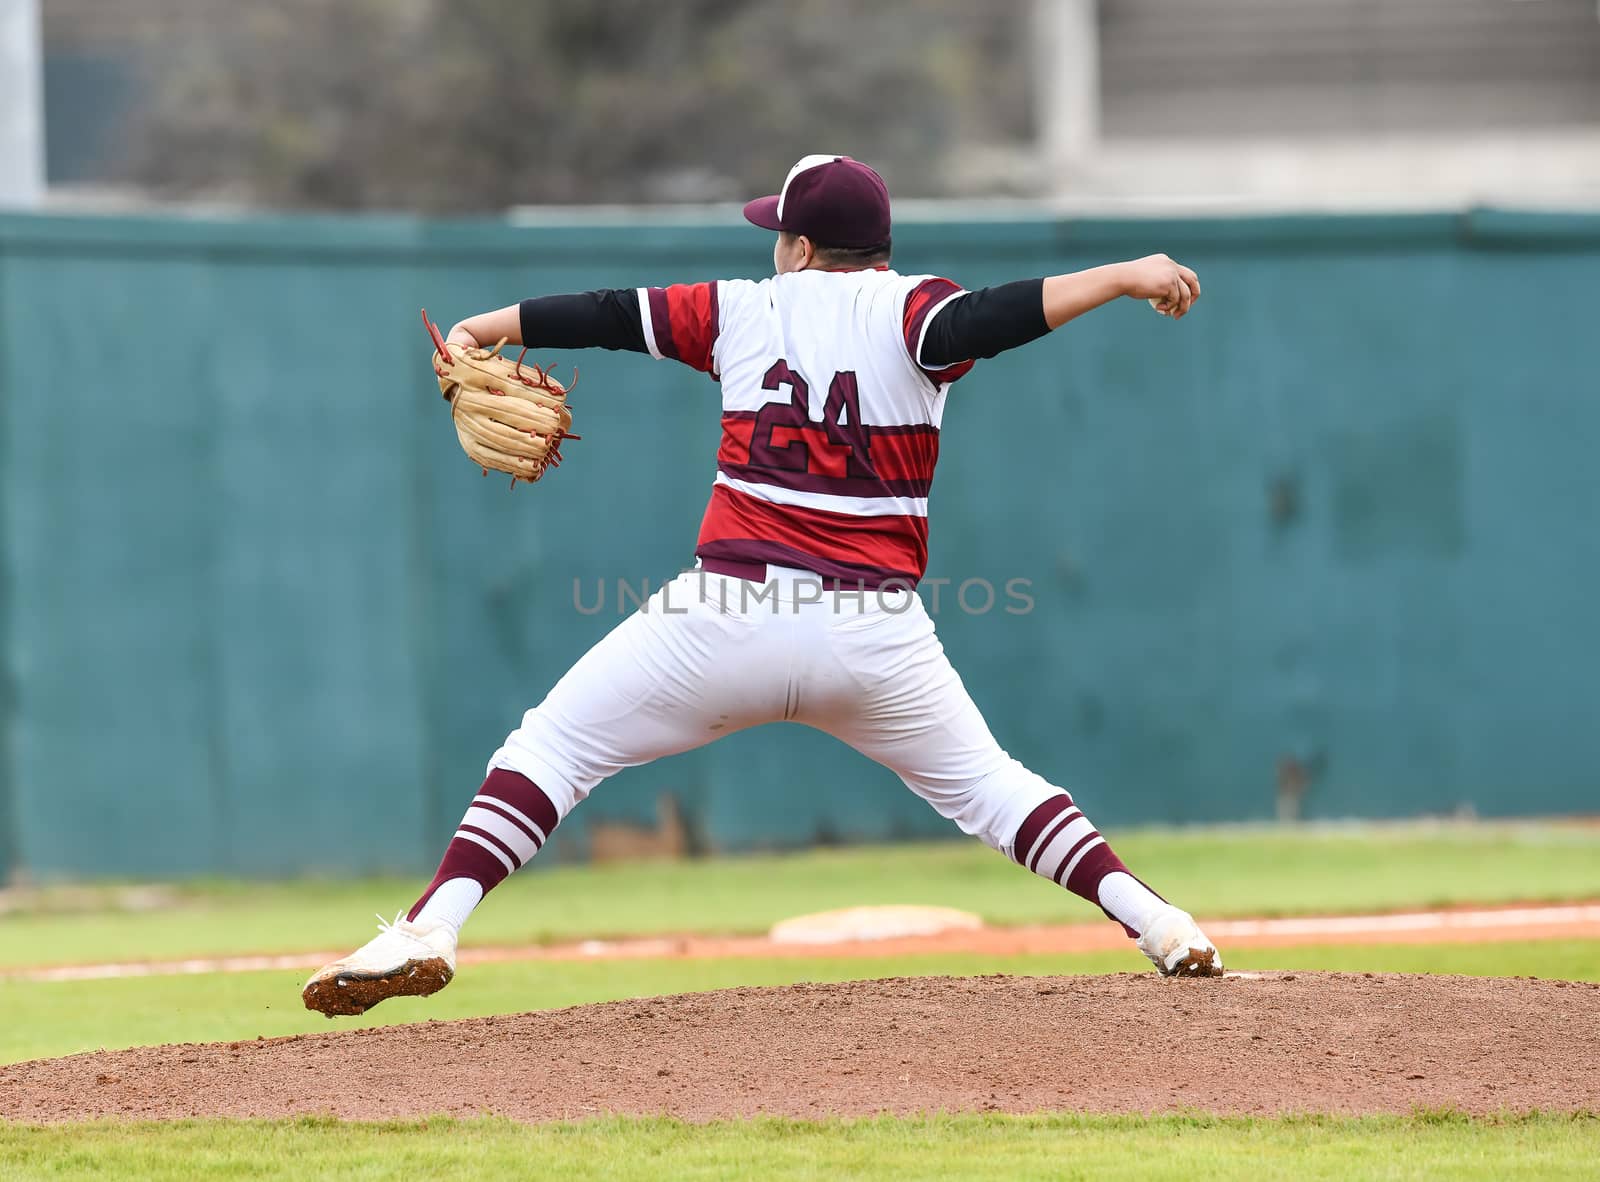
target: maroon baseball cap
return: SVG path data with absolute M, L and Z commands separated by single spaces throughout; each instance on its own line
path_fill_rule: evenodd
M 779 194 L 755 199 L 744 206 L 744 217 L 756 226 L 771 230 L 802 234 L 823 245 L 850 248 L 867 248 L 889 241 L 891 234 L 890 200 L 883 178 L 869 166 L 844 155 L 809 155 L 792 167 Z

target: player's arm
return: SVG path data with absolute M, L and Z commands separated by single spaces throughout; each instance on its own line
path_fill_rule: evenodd
M 1185 315 L 1201 291 L 1196 273 L 1161 254 L 1146 258 L 1101 266 L 1078 272 L 1015 282 L 965 293 L 939 306 L 921 337 L 918 363 L 928 368 L 951 366 L 977 358 L 990 358 L 1027 343 L 1092 310 L 1124 296 L 1158 301 L 1160 311 L 1175 318 Z
M 1176 262 L 1163 253 L 1136 260 L 1111 264 L 1075 273 L 1053 276 L 1042 281 L 1042 301 L 1045 320 L 1052 330 L 1085 313 L 1123 296 L 1157 301 L 1163 313 L 1177 319 L 1186 314 L 1200 294 L 1200 284 L 1194 271 Z
M 581 348 L 594 347 L 649 352 L 640 316 L 639 296 L 637 289 L 605 289 L 581 293 L 540 297 L 464 319 L 453 326 L 447 338 L 467 347 L 492 346 L 502 339 L 515 346 L 559 348 Z
M 462 320 L 453 325 L 447 336 L 447 341 L 471 348 L 490 346 L 503 339 L 513 345 L 522 345 L 519 305 L 511 306 L 483 313 Z
M 598 290 L 574 294 L 542 297 L 459 321 L 448 337 L 464 346 L 491 346 L 502 339 L 513 345 L 567 349 L 594 347 L 647 353 L 656 358 L 676 360 L 716 377 L 715 346 L 720 329 L 719 288 L 740 286 L 716 281 L 660 287 Z

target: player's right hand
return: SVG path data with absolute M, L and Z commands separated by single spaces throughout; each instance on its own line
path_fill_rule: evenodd
M 1178 319 L 1186 314 L 1202 291 L 1195 271 L 1176 262 L 1165 254 L 1155 254 L 1120 264 L 1124 293 L 1130 297 L 1147 299 L 1159 313 Z

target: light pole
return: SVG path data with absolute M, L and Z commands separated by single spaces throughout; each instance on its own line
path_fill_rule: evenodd
M 0 206 L 21 207 L 35 206 L 42 200 L 45 188 L 42 56 L 38 0 L 0 0 Z

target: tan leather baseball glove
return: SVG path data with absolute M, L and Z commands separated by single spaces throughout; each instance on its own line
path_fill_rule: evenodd
M 504 341 L 491 348 L 467 348 L 445 339 L 423 310 L 423 318 L 434 343 L 433 365 L 444 399 L 449 403 L 462 450 L 487 474 L 491 468 L 511 475 L 513 487 L 517 481 L 535 482 L 561 462 L 560 446 L 564 440 L 581 438 L 570 432 L 572 415 L 565 402 L 569 390 L 538 365 L 524 364 L 520 354 L 515 363 L 499 353 Z

